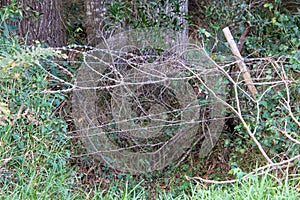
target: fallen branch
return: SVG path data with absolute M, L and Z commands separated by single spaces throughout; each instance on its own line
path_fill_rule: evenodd
M 241 180 L 246 180 L 250 178 L 251 176 L 256 174 L 258 175 L 262 175 L 270 171 L 271 170 L 278 169 L 278 167 L 284 168 L 291 167 L 292 164 L 290 163 L 293 162 L 295 160 L 300 159 L 300 155 L 298 155 L 294 157 L 284 161 L 278 163 L 274 163 L 270 164 L 260 167 L 244 176 L 240 179 L 237 179 L 222 181 L 209 180 L 199 177 L 190 177 L 186 176 L 184 177 L 188 180 L 200 181 L 205 183 L 214 184 L 230 184 L 235 183 Z M 266 169 L 269 169 L 266 171 L 262 171 Z M 289 165 L 287 165 L 284 164 L 288 164 Z
M 223 29 L 223 32 L 228 42 L 230 47 L 233 54 L 236 58 L 238 67 L 239 67 L 245 81 L 247 85 L 247 87 L 251 94 L 254 99 L 256 98 L 257 90 L 253 83 L 250 73 L 248 71 L 246 64 L 245 64 L 238 48 L 230 31 L 228 27 L 227 27 Z
M 221 98 L 210 88 L 207 85 L 198 74 L 197 74 L 192 70 L 184 65 L 182 62 L 182 66 L 186 67 L 187 70 L 196 77 L 205 88 L 221 103 L 226 106 L 236 114 L 241 121 L 244 127 L 257 146 L 259 150 L 266 159 L 270 164 L 273 164 L 272 160 L 269 157 L 265 151 L 260 143 L 255 136 L 255 132 L 252 132 L 250 127 L 247 123 L 243 117 L 241 110 L 240 103 L 238 95 L 238 89 L 242 90 L 243 92 L 242 88 L 239 88 L 238 85 L 226 71 L 213 60 L 206 54 L 207 58 L 211 59 L 211 62 L 215 64 L 218 68 L 228 79 L 233 85 L 235 91 L 236 105 L 237 109 L 236 109 L 230 104 Z

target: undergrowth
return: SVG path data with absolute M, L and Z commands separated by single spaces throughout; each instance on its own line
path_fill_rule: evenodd
M 186 180 L 185 176 L 205 175 L 207 179 L 222 180 L 228 178 L 239 178 L 245 174 L 244 170 L 251 171 L 250 165 L 261 164 L 261 159 L 251 147 L 253 143 L 242 134 L 244 130 L 240 126 L 236 126 L 234 130 L 240 137 L 236 137 L 232 134 L 221 138 L 219 145 L 212 153 L 210 159 L 202 160 L 206 165 L 201 165 L 195 157 L 189 157 L 180 167 L 171 167 L 165 171 L 136 176 L 115 172 L 111 169 L 99 164 L 95 164 L 89 157 L 75 158 L 71 156 L 81 148 L 75 146 L 75 142 L 68 137 L 68 125 L 63 116 L 57 115 L 56 110 L 63 102 L 68 100 L 68 95 L 60 93 L 43 93 L 53 83 L 50 76 L 45 70 L 55 68 L 51 64 L 44 62 L 46 58 L 50 60 L 61 56 L 59 52 L 42 48 L 39 44 L 29 47 L 22 43 L 16 38 L 8 39 L 12 36 L 9 32 L 14 27 L 8 27 L 5 23 L 5 12 L 1 12 L 0 33 L 0 89 L 1 93 L 0 100 L 0 199 L 299 199 L 300 183 L 299 174 L 289 174 L 288 170 L 279 173 L 284 174 L 280 178 L 273 176 L 273 172 L 252 176 L 246 180 L 241 180 L 234 184 L 206 184 L 199 182 Z M 277 54 L 287 51 L 295 58 L 288 60 L 290 66 L 294 69 L 289 73 L 299 73 L 299 54 L 296 49 L 298 31 L 295 27 L 288 37 L 278 41 L 284 45 L 274 49 L 272 42 L 265 45 L 264 34 L 255 39 L 255 31 L 246 44 L 246 51 L 253 50 L 261 55 Z M 278 32 L 286 33 L 285 27 L 291 28 L 290 23 L 294 22 L 299 24 L 298 18 L 294 17 L 286 21 L 286 14 L 275 12 L 278 7 L 268 4 L 260 8 L 274 14 L 266 15 L 269 20 L 257 27 L 256 31 L 263 30 L 268 33 L 275 27 L 278 31 L 270 38 L 278 38 Z M 276 113 L 272 115 L 272 101 L 281 96 L 277 93 L 272 93 L 265 103 L 262 118 L 273 124 L 275 119 L 282 119 L 284 115 Z M 289 145 L 286 141 L 279 141 L 283 138 L 270 138 L 262 136 L 261 140 L 276 154 L 284 144 Z M 224 162 L 224 167 L 215 165 L 225 157 L 224 153 L 228 153 L 227 157 Z M 18 15 L 17 10 L 10 9 L 9 15 Z M 294 132 L 296 137 L 299 130 L 294 127 L 288 127 Z M 295 154 L 299 151 L 294 145 L 289 149 L 296 148 L 291 152 Z M 205 35 L 211 37 L 214 33 L 205 32 L 201 29 Z M 298 88 L 293 88 L 292 92 L 299 93 Z M 266 51 L 255 51 L 264 47 Z M 211 170 L 209 166 L 216 166 Z M 212 11 L 208 8 L 207 12 Z
M 270 198 L 285 199 L 299 199 L 299 176 L 292 177 L 288 175 L 281 179 L 277 179 L 267 174 L 262 177 L 254 176 L 247 180 L 230 185 L 209 185 L 185 180 L 185 175 L 193 176 L 198 173 L 199 168 L 189 169 L 193 164 L 187 162 L 179 167 L 173 167 L 161 173 L 147 174 L 136 176 L 126 174 L 114 173 L 110 169 L 98 164 L 90 165 L 91 161 L 87 161 L 86 171 L 71 162 L 75 159 L 70 157 L 75 148 L 67 136 L 67 125 L 61 116 L 55 114 L 56 108 L 67 98 L 64 94 L 56 93 L 52 94 L 43 92 L 49 87 L 49 75 L 39 66 L 43 65 L 46 69 L 49 63 L 43 63 L 41 57 L 50 59 L 54 56 L 58 56 L 57 52 L 39 47 L 26 47 L 22 45 L 12 46 L 16 42 L 12 40 L 10 53 L 5 53 L 7 49 L 1 48 L 1 75 L 1 100 L 6 107 L 2 110 L 6 117 L 2 118 L 0 130 L 1 139 L 0 144 L 0 198 L 11 199 L 122 199 L 245 199 L 266 199 Z M 85 158 L 79 158 L 83 163 Z M 39 54 L 33 53 L 38 49 Z

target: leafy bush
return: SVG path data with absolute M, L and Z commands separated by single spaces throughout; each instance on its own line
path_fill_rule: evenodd
M 250 34 L 245 46 L 246 50 L 251 53 L 257 50 L 258 56 L 271 56 L 279 54 L 294 55 L 299 47 L 300 41 L 300 12 L 295 13 L 291 13 L 283 8 L 280 1 L 275 1 L 276 3 L 274 5 L 270 3 L 265 4 L 253 13 L 253 20 L 251 20 L 252 25 L 254 28 L 253 32 Z
M 250 54 L 250 56 L 260 57 L 271 56 L 282 54 L 288 55 L 289 54 L 294 55 L 299 47 L 300 41 L 299 35 L 300 19 L 300 12 L 291 12 L 284 8 L 280 0 L 276 0 L 274 4 L 263 1 L 256 3 L 243 0 L 244 1 L 236 0 L 230 1 L 220 1 L 210 4 L 205 7 L 205 13 L 206 27 L 201 26 L 198 33 L 200 38 L 205 39 L 208 47 L 212 47 L 211 40 L 217 40 L 213 43 L 218 46 L 213 48 L 213 52 L 222 52 L 226 51 L 225 39 L 224 38 L 221 29 L 227 26 L 229 26 L 236 37 L 236 41 L 239 41 L 239 36 L 243 33 L 249 21 L 251 25 L 251 29 L 246 39 L 245 45 L 243 49 L 246 55 Z
M 246 38 L 245 44 L 243 48 L 243 53 L 246 57 L 246 62 L 256 82 L 261 84 L 258 88 L 260 94 L 258 107 L 243 94 L 239 94 L 239 98 L 243 115 L 250 128 L 254 131 L 256 137 L 271 157 L 282 159 L 282 156 L 294 156 L 299 154 L 299 146 L 285 135 L 287 134 L 299 141 L 299 111 L 300 85 L 299 81 L 300 73 L 299 52 L 300 36 L 299 32 L 300 22 L 300 12 L 290 12 L 283 7 L 281 1 L 276 0 L 273 4 L 260 2 L 257 4 L 247 1 L 242 1 L 232 0 L 229 4 L 224 1 L 206 6 L 206 16 L 209 22 L 207 28 L 199 28 L 198 36 L 206 42 L 206 46 L 210 48 L 212 55 L 226 52 L 228 48 L 223 36 L 222 38 L 221 28 L 229 26 L 236 37 L 235 40 L 238 41 L 240 36 L 246 28 L 247 21 L 251 23 L 251 29 Z M 235 127 L 235 132 L 239 137 L 232 137 L 227 138 L 225 144 L 234 148 L 242 155 L 253 148 L 254 143 L 244 128 L 244 124 L 240 124 Z M 237 153 L 234 153 L 233 157 L 237 158 Z M 232 164 L 236 167 L 236 163 L 232 160 Z M 268 56 L 275 57 L 266 60 Z M 211 40 L 216 40 L 212 45 Z M 286 107 L 291 106 L 291 111 Z M 291 112 L 295 119 L 292 119 Z M 252 156 L 257 156 L 254 152 Z M 251 60 L 247 58 L 256 58 Z M 241 163 L 244 163 L 243 158 Z M 276 84 L 277 81 L 281 82 Z
M 109 20 L 104 23 L 110 26 L 116 25 L 116 26 L 137 28 L 154 27 L 159 27 L 170 28 L 174 30 L 180 30 L 185 27 L 183 27 L 183 21 L 178 18 L 186 19 L 188 18 L 186 14 L 180 9 L 185 1 L 173 1 L 175 0 L 167 1 L 155 1 L 151 0 L 146 3 L 139 1 L 113 1 L 110 5 L 107 14 L 107 20 Z

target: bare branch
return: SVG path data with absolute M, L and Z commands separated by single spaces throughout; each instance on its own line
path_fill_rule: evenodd
M 284 161 L 278 163 L 274 163 L 266 165 L 256 169 L 250 173 L 249 173 L 241 178 L 242 179 L 236 179 L 223 181 L 219 181 L 209 180 L 199 177 L 190 177 L 186 176 L 186 179 L 189 180 L 200 181 L 205 183 L 214 184 L 230 184 L 235 183 L 242 180 L 246 180 L 250 178 L 253 175 L 262 175 L 267 173 L 272 170 L 275 170 L 279 168 L 286 168 L 291 167 L 293 161 L 294 161 L 300 158 L 300 155 L 298 155 L 294 157 Z M 267 171 L 263 171 L 266 170 L 267 168 Z M 286 164 L 288 165 L 285 165 Z

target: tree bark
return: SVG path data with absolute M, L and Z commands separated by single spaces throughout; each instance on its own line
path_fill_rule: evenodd
M 38 0 L 40 1 L 32 0 L 18 0 L 18 4 L 22 6 L 22 10 L 23 18 L 18 22 L 9 22 L 12 24 L 17 26 L 18 28 L 17 32 L 20 37 L 26 38 L 26 44 L 33 44 L 37 40 L 41 42 L 46 43 L 52 47 L 64 46 L 66 43 L 66 33 L 62 17 L 63 9 L 61 0 Z M 0 5 L 3 6 L 8 5 L 12 0 L 1 0 Z
M 107 11 L 112 0 L 86 0 L 85 3 L 86 18 L 85 27 L 87 35 L 87 40 L 89 45 L 95 46 L 101 42 L 106 38 L 107 38 L 107 34 L 105 32 L 105 26 L 104 19 Z
M 108 27 L 112 24 L 105 24 L 105 17 L 110 5 L 114 0 L 86 0 L 85 2 L 86 18 L 85 27 L 87 35 L 88 43 L 90 45 L 95 46 L 116 32 L 122 30 L 122 28 L 126 28 L 126 22 L 120 27 Z M 184 18 L 177 17 L 179 22 L 183 24 L 185 30 L 178 31 L 178 42 L 181 44 L 185 44 L 187 40 L 188 34 L 187 26 L 187 22 Z M 128 5 L 126 6 L 132 6 L 133 12 L 135 12 L 136 16 L 139 14 L 135 5 L 136 4 L 148 4 L 147 0 L 135 1 L 124 0 Z M 188 14 L 188 0 L 184 0 L 180 8 L 180 12 Z M 166 14 L 170 14 L 167 12 L 171 12 L 171 5 L 168 0 L 164 3 L 166 3 L 166 8 L 158 8 L 160 9 L 165 10 Z M 160 10 L 157 11 L 160 12 Z M 109 31 L 106 30 L 111 30 Z
M 178 47 L 177 48 L 177 52 L 182 52 L 186 51 L 186 49 L 188 41 L 188 21 L 183 17 L 179 17 L 179 21 L 183 26 L 183 30 L 180 30 L 177 34 L 177 43 Z M 183 15 L 186 16 L 188 15 L 188 0 L 185 0 L 180 7 L 180 12 L 185 14 Z

